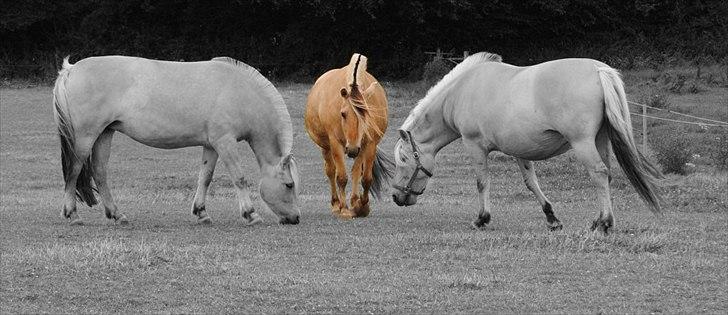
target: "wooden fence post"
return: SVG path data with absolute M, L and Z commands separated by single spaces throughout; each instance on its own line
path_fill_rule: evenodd
M 647 116 L 646 118 L 647 112 L 647 106 L 643 103 L 642 110 L 642 149 L 643 153 L 646 152 L 647 140 Z

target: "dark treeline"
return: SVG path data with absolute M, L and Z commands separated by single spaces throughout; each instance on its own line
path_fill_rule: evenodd
M 62 57 L 71 53 L 73 61 L 93 55 L 119 54 L 171 60 L 202 60 L 225 54 L 260 68 L 267 74 L 278 77 L 313 76 L 330 67 L 345 65 L 353 51 L 370 56 L 370 69 L 381 77 L 402 78 L 421 68 L 428 58 L 423 52 L 438 49 L 455 52 L 487 50 L 501 54 L 508 63 L 527 64 L 566 56 L 586 56 L 616 63 L 618 67 L 633 67 L 636 60 L 658 63 L 675 55 L 692 60 L 707 57 L 717 61 L 728 56 L 728 0 L 675 0 L 669 1 L 643 0 L 608 1 L 602 0 L 525 0 L 521 1 L 469 0 L 398 1 L 394 0 L 269 0 L 206 1 L 196 0 L 10 0 L 1 4 L 0 41 L 0 63 L 9 72 L 13 65 L 38 65 L 46 70 L 56 68 Z

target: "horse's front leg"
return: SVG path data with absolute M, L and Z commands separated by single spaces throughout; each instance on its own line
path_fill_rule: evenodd
M 536 197 L 542 208 L 542 210 L 546 216 L 548 228 L 553 231 L 562 229 L 562 224 L 555 216 L 551 202 L 546 197 L 543 193 L 539 185 L 532 162 L 527 160 L 516 158 L 526 186 Z
M 338 194 L 336 179 L 336 167 L 330 149 L 323 149 L 321 150 L 324 161 L 324 170 L 330 185 L 330 190 L 331 200 L 330 204 L 332 213 L 337 216 L 341 213 L 341 204 L 339 199 Z
M 340 211 L 337 216 L 344 219 L 350 219 L 354 217 L 354 214 L 348 209 L 346 195 L 346 188 L 348 180 L 347 172 L 344 157 L 344 148 L 339 145 L 335 145 L 336 141 L 329 141 L 332 143 L 331 150 L 331 155 L 335 168 L 335 175 L 337 187 L 337 198 L 339 201 Z
M 478 194 L 479 210 L 478 218 L 472 222 L 472 226 L 480 229 L 490 222 L 491 217 L 489 193 L 491 182 L 488 166 L 488 158 L 489 152 L 483 149 L 474 143 L 464 140 L 463 142 L 469 150 L 473 156 L 478 169 L 476 183 L 477 190 Z M 478 163 L 482 161 L 483 165 L 481 167 Z
M 243 162 L 242 158 L 243 154 L 242 149 L 232 135 L 227 134 L 212 143 L 212 148 L 216 151 L 223 163 L 227 168 L 235 187 L 241 215 L 247 222 L 250 225 L 256 224 L 262 222 L 262 218 L 255 211 L 250 195 L 250 185 L 244 177 L 242 168 Z
M 376 156 L 376 145 L 368 145 L 363 147 L 360 153 L 356 159 L 352 167 L 352 183 L 351 208 L 356 217 L 367 217 L 370 211 L 369 200 L 369 191 L 373 181 L 372 174 L 372 170 L 373 162 Z M 359 194 L 359 187 L 361 183 L 362 192 Z
M 197 187 L 192 206 L 192 213 L 198 217 L 198 223 L 207 224 L 211 223 L 211 220 L 207 213 L 205 208 L 206 194 L 212 179 L 218 158 L 218 154 L 212 147 L 203 146 L 203 151 L 200 170 L 198 178 Z

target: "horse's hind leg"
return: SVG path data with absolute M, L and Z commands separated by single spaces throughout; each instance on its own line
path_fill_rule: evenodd
M 198 223 L 208 224 L 211 223 L 211 218 L 207 215 L 205 207 L 206 194 L 212 179 L 218 157 L 218 153 L 213 149 L 209 147 L 203 146 L 203 151 L 196 192 L 194 198 L 192 206 L 192 213 L 198 217 Z
M 611 152 L 610 141 L 608 135 L 606 125 L 600 128 L 597 134 L 595 144 L 598 151 L 600 155 L 601 160 L 605 165 L 609 173 L 608 176 L 608 182 L 611 183 L 612 179 L 610 168 L 610 158 Z
M 92 162 L 94 170 L 93 174 L 93 178 L 95 182 L 100 196 L 101 202 L 105 210 L 105 214 L 107 218 L 112 219 L 123 225 L 128 223 L 126 216 L 117 212 L 117 207 L 113 199 L 107 179 L 107 166 L 110 155 L 111 144 L 114 132 L 114 130 L 106 129 L 101 134 L 96 141 L 93 147 L 92 154 Z
M 62 212 L 63 216 L 68 219 L 71 225 L 83 225 L 83 221 L 77 213 L 76 202 L 76 188 L 79 177 L 86 161 L 91 153 L 95 138 L 89 137 L 76 137 L 75 142 L 73 165 L 71 167 L 68 179 L 65 184 L 64 195 L 64 204 Z
M 591 228 L 594 230 L 598 228 L 605 233 L 608 233 L 609 229 L 612 228 L 614 223 L 612 211 L 611 198 L 609 188 L 609 169 L 603 161 L 600 153 L 593 139 L 586 139 L 571 144 L 575 151 L 577 157 L 585 166 L 590 176 L 592 181 L 597 188 L 599 202 L 601 206 L 599 218 L 594 221 Z
M 213 143 L 213 148 L 217 153 L 229 172 L 232 180 L 235 187 L 241 215 L 247 222 L 250 225 L 256 224 L 262 222 L 262 219 L 258 213 L 256 213 L 250 196 L 250 185 L 246 180 L 244 176 L 242 167 L 243 163 L 242 156 L 242 150 L 235 138 L 231 135 L 227 135 L 222 137 Z
M 556 217 L 553 211 L 551 202 L 546 197 L 543 193 L 540 187 L 531 161 L 518 158 L 517 160 L 519 168 L 521 172 L 526 186 L 536 197 L 541 206 L 543 211 L 546 216 L 549 230 L 562 230 L 562 224 Z

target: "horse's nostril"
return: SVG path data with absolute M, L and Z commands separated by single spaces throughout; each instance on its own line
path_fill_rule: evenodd
M 401 206 L 402 204 L 403 203 L 399 201 L 399 200 L 395 194 L 393 194 L 392 197 L 393 200 L 396 205 Z
M 360 148 L 351 148 L 347 147 L 346 149 L 346 153 L 348 157 L 353 158 L 357 157 L 360 150 Z

